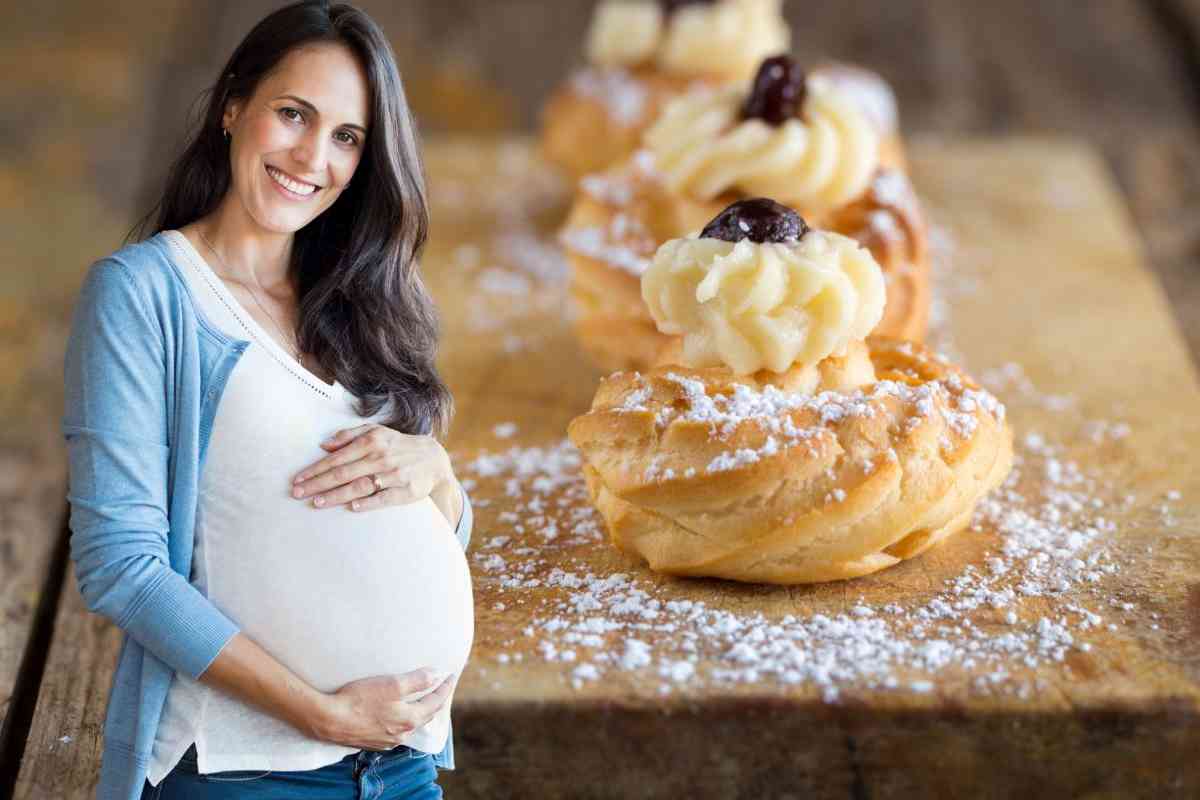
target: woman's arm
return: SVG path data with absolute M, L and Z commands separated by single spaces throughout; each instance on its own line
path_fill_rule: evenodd
M 455 526 L 455 535 L 459 540 L 464 551 L 467 549 L 472 532 L 473 522 L 473 513 L 468 494 L 460 482 L 456 479 L 435 489 L 430 497 L 449 521 L 454 519 L 458 520 Z M 447 514 L 447 509 L 457 509 Z
M 421 669 L 398 675 L 372 677 L 350 683 L 332 694 L 318 691 L 278 661 L 245 634 L 237 633 L 199 679 L 204 683 L 221 689 L 287 722 L 313 738 L 359 748 L 387 750 L 400 744 L 407 733 L 428 723 L 453 690 L 457 677 L 451 676 L 439 681 L 431 671 Z M 436 686 L 435 690 L 413 702 L 403 702 L 405 696 Z
M 200 675 L 239 628 L 170 565 L 168 546 L 168 501 L 167 360 L 161 323 L 155 319 L 125 264 L 111 256 L 91 265 L 76 301 L 64 362 L 65 405 L 62 426 L 69 454 L 70 551 L 81 593 L 89 610 L 107 616 L 149 651 L 176 670 L 194 678 Z

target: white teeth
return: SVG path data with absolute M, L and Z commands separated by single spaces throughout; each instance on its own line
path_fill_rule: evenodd
M 315 191 L 317 187 L 310 184 L 300 183 L 292 180 L 276 169 L 272 167 L 267 167 L 268 174 L 278 183 L 294 193 L 302 195 L 308 195 Z

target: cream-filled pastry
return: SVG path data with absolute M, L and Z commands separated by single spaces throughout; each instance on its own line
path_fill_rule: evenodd
M 804 199 L 811 208 L 798 210 L 820 228 L 854 238 L 867 247 L 883 269 L 887 301 L 875 333 L 919 340 L 925 335 L 929 304 L 929 272 L 924 215 L 907 175 L 895 125 L 895 109 L 884 83 L 865 70 L 833 63 L 806 75 L 787 56 L 764 60 L 754 80 L 743 87 L 698 91 L 673 101 L 644 139 L 646 146 L 620 165 L 582 178 L 560 239 L 572 268 L 571 294 L 576 308 L 576 329 L 582 346 L 605 369 L 645 368 L 664 341 L 640 299 L 640 278 L 656 249 L 665 241 L 690 235 L 727 204 L 752 195 L 751 187 L 783 188 L 794 208 Z
M 671 340 L 649 371 L 620 371 L 604 379 L 588 412 L 571 421 L 567 433 L 582 453 L 589 495 L 605 519 L 613 544 L 661 572 L 771 583 L 806 583 L 862 576 L 916 555 L 966 527 L 979 500 L 1003 481 L 1012 465 L 1012 436 L 1002 404 L 954 365 L 915 342 L 863 334 L 881 314 L 882 271 L 867 249 L 840 234 L 811 229 L 792 209 L 757 198 L 729 207 L 699 234 L 660 246 L 641 279 L 653 320 Z
M 643 130 L 652 122 L 665 102 L 695 86 L 714 86 L 750 78 L 762 58 L 788 50 L 791 33 L 781 14 L 781 0 L 659 0 L 606 0 L 597 5 L 586 38 L 587 66 L 573 73 L 554 93 L 543 112 L 542 146 L 547 157 L 575 177 L 604 168 L 636 150 Z
M 843 355 L 848 342 L 864 338 L 881 320 L 885 299 L 884 275 L 869 253 L 855 241 L 838 233 L 808 230 L 799 215 L 772 200 L 760 199 L 737 202 L 718 217 L 696 237 L 664 242 L 641 281 L 643 298 L 661 333 L 682 337 L 681 364 L 695 368 L 725 364 L 741 375 L 765 369 L 784 373 L 794 362 L 815 363 L 830 355 Z M 749 237 L 756 224 L 770 228 L 759 243 Z

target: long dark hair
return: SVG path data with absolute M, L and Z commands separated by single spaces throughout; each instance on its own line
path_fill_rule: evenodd
M 260 21 L 237 47 L 209 92 L 207 106 L 185 149 L 170 170 L 161 200 L 126 237 L 141 239 L 191 223 L 215 210 L 231 185 L 231 165 L 221 120 L 228 101 L 252 96 L 258 84 L 288 52 L 301 45 L 329 42 L 345 45 L 357 56 L 367 76 L 372 120 L 363 155 L 350 183 L 328 209 L 295 233 L 289 270 L 298 294 L 298 338 L 301 348 L 359 399 L 359 415 L 375 415 L 391 399 L 396 402 L 387 426 L 406 433 L 444 435 L 453 412 L 453 398 L 434 367 L 439 330 L 437 313 L 419 275 L 417 258 L 426 240 L 429 220 L 425 186 L 415 130 L 392 49 L 378 25 L 359 9 L 344 3 L 301 2 L 279 9 Z

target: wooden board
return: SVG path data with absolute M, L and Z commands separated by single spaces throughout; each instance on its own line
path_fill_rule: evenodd
M 915 148 L 915 178 L 938 226 L 940 318 L 934 342 L 965 362 L 1007 404 L 1018 439 L 1020 481 L 979 520 L 980 528 L 913 562 L 855 582 L 792 589 L 658 578 L 602 542 L 563 440 L 566 422 L 588 407 L 599 374 L 584 359 L 563 316 L 562 281 L 534 278 L 547 267 L 511 251 L 519 226 L 499 236 L 472 223 L 452 230 L 453 208 L 442 210 L 426 266 L 447 322 L 444 354 L 460 406 L 451 445 L 461 477 L 474 478 L 477 643 L 456 701 L 462 770 L 442 778 L 452 796 L 669 796 L 677 792 L 716 797 L 775 795 L 790 787 L 799 796 L 840 796 L 858 784 L 866 796 L 914 796 L 970 787 L 997 798 L 1023 792 L 1126 793 L 1200 786 L 1200 774 L 1185 756 L 1197 743 L 1200 664 L 1200 545 L 1196 544 L 1200 397 L 1194 371 L 1106 169 L 1094 152 L 1069 140 L 927 141 Z M 776 622 L 796 617 L 781 629 L 846 676 L 824 679 L 811 663 L 796 676 L 770 674 Z M 874 677 L 855 659 L 887 660 L 866 622 L 887 619 L 886 635 L 912 649 Z M 585 594 L 587 574 L 623 573 L 646 597 L 631 596 L 628 586 Z M 705 603 L 711 617 L 703 624 L 664 607 L 670 602 Z M 484 179 L 498 197 L 525 198 L 517 186 Z M 652 599 L 664 605 L 651 620 L 632 613 Z M 688 681 L 662 677 L 663 669 L 695 670 Z M 822 631 L 805 622 L 818 614 L 837 623 Z M 972 637 L 985 655 L 964 667 Z M 961 612 L 987 589 L 997 600 Z M 991 581 L 990 558 L 1008 573 Z M 574 575 L 552 586 L 555 569 Z M 1103 506 L 1068 512 L 1093 500 Z
M 27 739 L 15 793 L 16 798 L 32 800 L 43 798 L 94 798 L 100 768 L 105 710 L 123 632 L 104 617 L 89 613 L 77 587 L 74 570 L 68 567 L 54 623 L 54 639 L 47 658 L 46 671 L 38 692 L 36 712 Z
M 0 292 L 0 413 L 9 423 L 0 434 L 0 797 L 11 787 L 31 715 L 43 657 L 49 642 L 50 601 L 56 598 L 66 554 L 62 532 L 66 507 L 64 485 L 66 461 L 58 420 L 61 414 L 62 352 L 65 338 L 56 315 L 39 318 L 36 306 L 20 304 Z
M 915 178 L 938 226 L 939 345 L 966 362 L 1006 403 L 1018 436 L 1021 479 L 980 518 L 980 526 L 927 555 L 866 579 L 817 587 L 765 587 L 656 577 L 606 544 L 564 441 L 566 422 L 587 408 L 600 373 L 588 364 L 570 333 L 564 267 L 549 235 L 562 210 L 563 188 L 532 159 L 526 141 L 443 142 L 427 147 L 435 226 L 422 267 L 443 317 L 442 365 L 458 404 L 449 447 L 460 477 L 470 480 L 476 521 L 470 556 L 476 579 L 477 643 L 454 704 L 458 771 L 441 773 L 449 797 L 958 797 L 968 788 L 980 796 L 1190 796 L 1200 784 L 1193 754 L 1200 743 L 1200 577 L 1197 502 L 1200 492 L 1197 378 L 1106 170 L 1093 151 L 1067 140 L 925 141 L 913 147 Z M 120 633 L 86 613 L 68 576 L 16 796 L 89 797 L 95 782 L 104 705 Z M 782 662 L 770 643 L 799 635 L 810 662 L 772 673 Z M 606 582 L 584 597 L 588 573 Z M 972 636 L 983 650 L 966 666 Z

